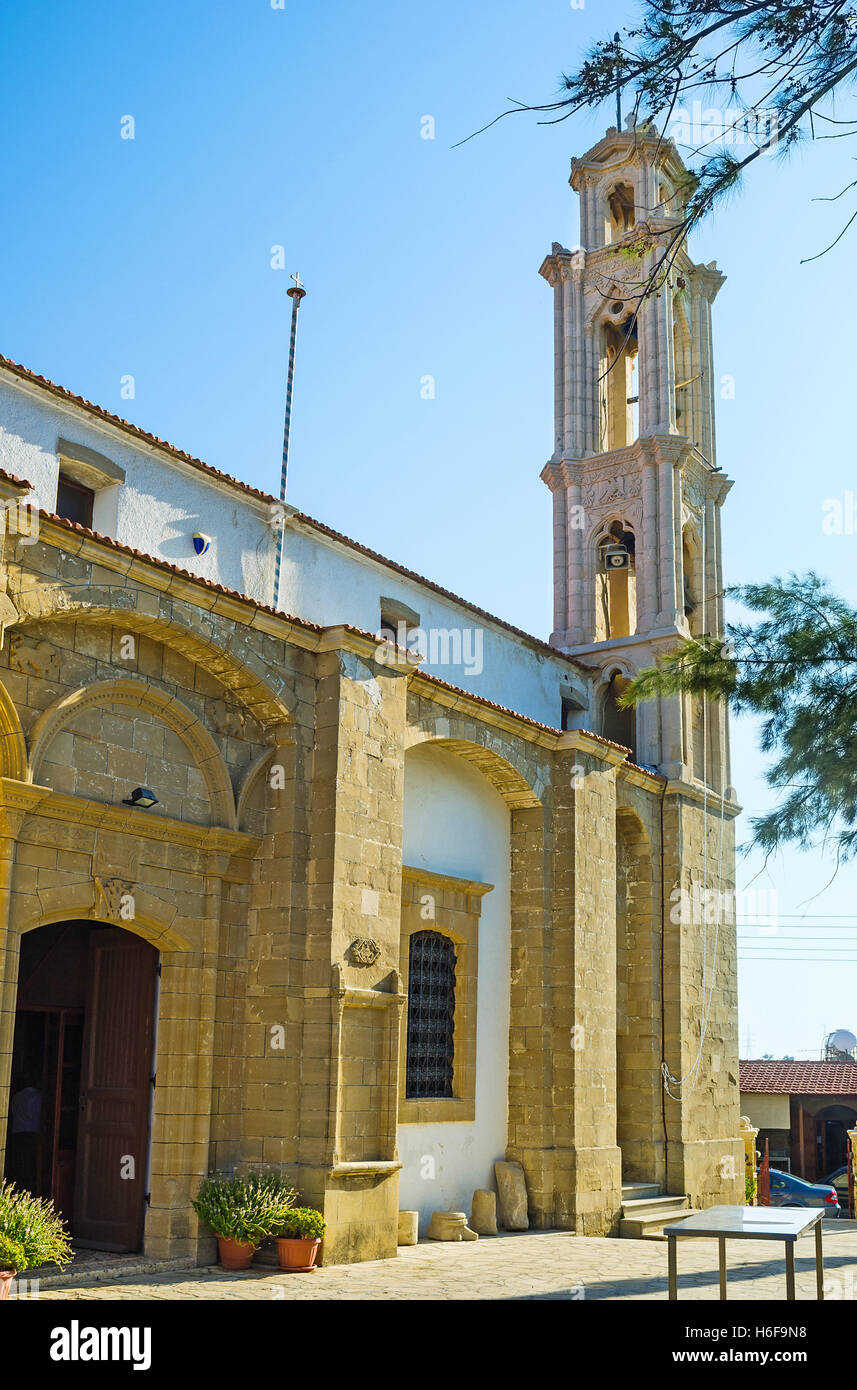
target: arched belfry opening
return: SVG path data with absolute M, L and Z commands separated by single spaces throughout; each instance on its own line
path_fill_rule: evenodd
M 598 541 L 596 549 L 596 641 L 630 636 L 635 632 L 637 623 L 636 580 L 636 541 L 634 531 L 622 521 L 614 521 Z
M 613 317 L 602 325 L 602 339 L 600 387 L 601 447 L 603 451 L 622 448 L 634 442 L 639 432 L 638 343 L 636 315 L 627 313 L 624 301 L 617 300 L 612 302 L 609 310 Z
M 630 749 L 631 762 L 636 760 L 636 710 L 632 707 L 624 708 L 618 703 L 630 685 L 630 679 L 618 668 L 609 672 L 602 696 L 602 709 L 601 730 L 602 736 Z
M 608 193 L 605 202 L 605 245 L 611 245 L 635 227 L 636 219 L 635 192 L 632 184 L 628 182 L 620 182 L 613 186 Z
M 700 541 L 695 528 L 690 524 L 685 524 L 682 533 L 683 610 L 692 637 L 699 636 L 705 631 L 704 599 L 702 581 L 702 558 Z
M 21 942 L 7 1133 L 5 1177 L 38 1196 L 50 1198 L 68 1224 L 77 1245 L 110 1251 L 136 1251 L 142 1247 L 149 1150 L 149 1119 L 152 1092 L 158 951 L 142 938 L 118 926 L 79 920 L 46 925 L 23 934 Z

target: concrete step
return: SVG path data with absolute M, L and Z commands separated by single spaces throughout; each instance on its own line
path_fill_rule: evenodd
M 661 1196 L 662 1190 L 658 1183 L 628 1182 L 622 1184 L 621 1190 L 623 1202 L 630 1200 Z
M 620 1222 L 620 1237 L 665 1240 L 664 1227 L 693 1214 L 695 1209 L 690 1207 L 687 1196 L 664 1198 L 659 1208 L 655 1203 L 651 1203 L 646 1211 L 636 1210 L 633 1215 L 623 1216 Z
M 687 1206 L 688 1197 L 679 1195 L 673 1196 L 660 1195 L 652 1197 L 637 1198 L 623 1201 L 622 1208 L 623 1214 L 628 1215 L 644 1214 L 661 1210 L 682 1210 Z

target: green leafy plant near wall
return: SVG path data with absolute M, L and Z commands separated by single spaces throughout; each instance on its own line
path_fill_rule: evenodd
M 0 1270 L 19 1273 L 52 1262 L 63 1268 L 73 1258 L 68 1231 L 49 1200 L 36 1197 L 3 1180 L 0 1184 Z
M 192 1204 L 197 1214 L 219 1237 L 252 1245 L 257 1247 L 285 1221 L 296 1196 L 296 1191 L 281 1174 L 250 1171 L 244 1175 L 215 1173 L 204 1179 Z
M 276 1232 L 277 1237 L 283 1239 L 299 1239 L 320 1240 L 324 1237 L 326 1226 L 325 1219 L 319 1211 L 308 1207 L 297 1207 L 289 1210 L 283 1222 Z

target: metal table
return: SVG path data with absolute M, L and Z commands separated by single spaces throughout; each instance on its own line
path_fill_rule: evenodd
M 824 1208 L 774 1208 L 719 1205 L 697 1213 L 663 1227 L 668 1243 L 669 1300 L 677 1300 L 677 1267 L 676 1252 L 677 1240 L 682 1237 L 717 1238 L 719 1247 L 720 1300 L 726 1300 L 726 1239 L 759 1239 L 784 1241 L 786 1257 L 786 1300 L 795 1301 L 795 1280 L 794 1251 L 798 1237 L 815 1225 L 817 1300 L 823 1300 L 822 1220 L 825 1214 Z

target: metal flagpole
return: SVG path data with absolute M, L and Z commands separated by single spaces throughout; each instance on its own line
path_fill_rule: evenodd
M 619 69 L 618 60 L 621 56 L 621 44 L 620 33 L 617 31 L 614 35 L 614 42 L 616 46 L 617 58 L 617 71 L 616 104 L 617 129 L 620 133 L 622 129 L 621 104 L 621 85 L 618 80 L 619 74 Z
M 299 274 L 295 273 L 291 277 L 295 283 L 287 292 L 292 301 L 291 325 L 284 424 L 280 495 L 280 500 L 284 505 L 286 499 L 291 412 L 299 305 L 306 292 Z M 286 528 L 284 514 L 282 529 L 276 555 L 274 585 L 274 608 L 280 608 L 280 580 Z

